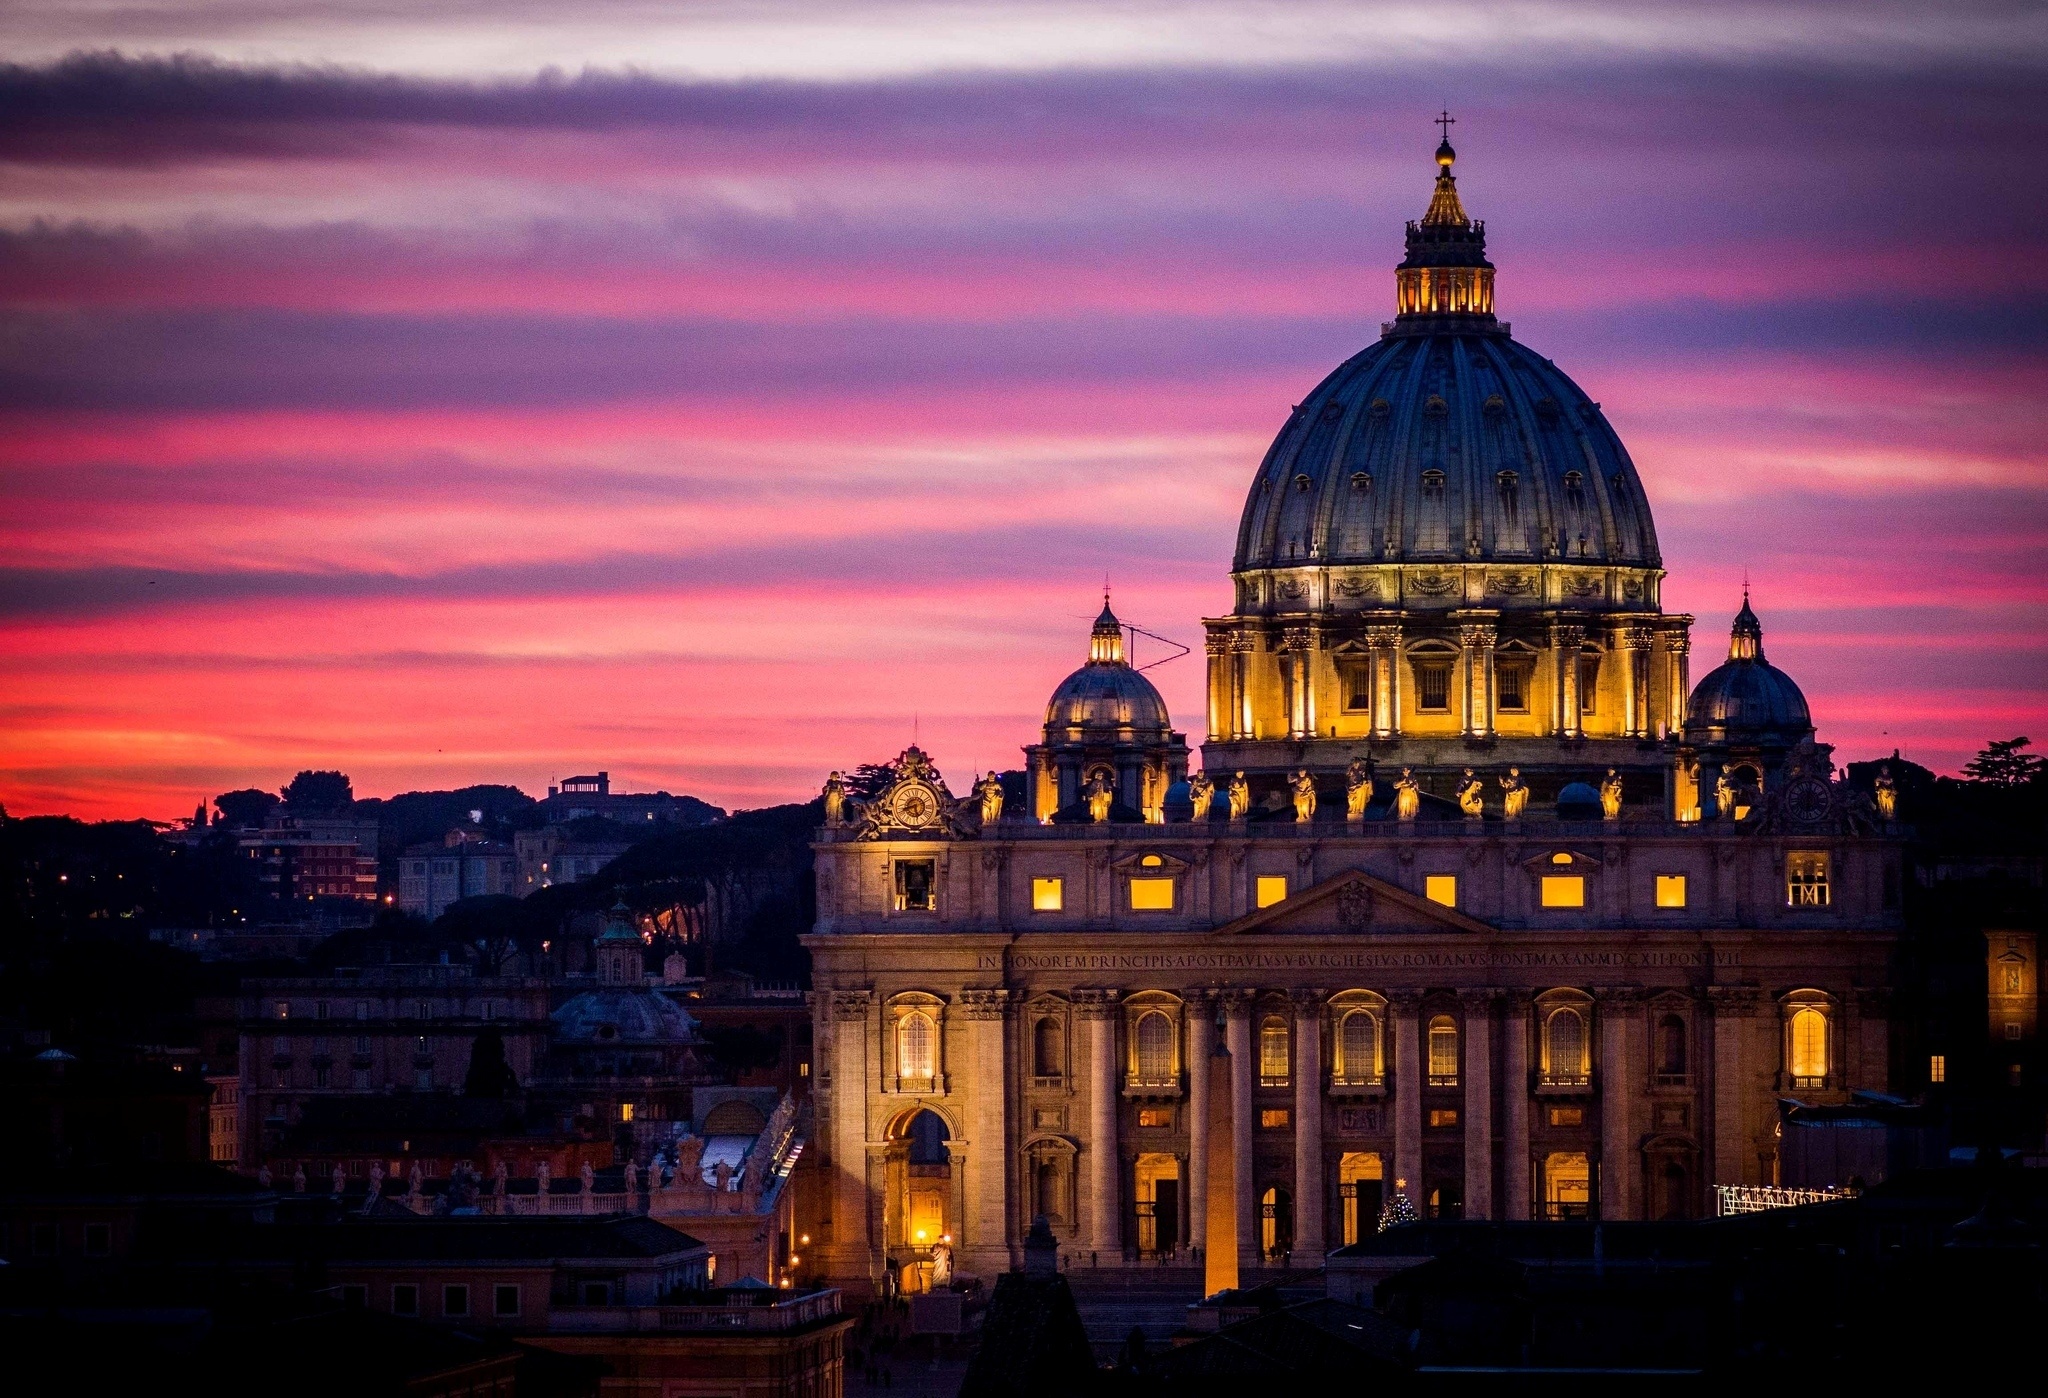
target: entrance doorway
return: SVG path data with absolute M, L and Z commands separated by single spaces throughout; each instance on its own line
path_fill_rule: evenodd
M 1376 1230 L 1383 1201 L 1384 1182 L 1382 1160 L 1377 1152 L 1349 1152 L 1341 1156 L 1339 1170 L 1339 1193 L 1342 1206 L 1342 1240 L 1344 1245 L 1354 1244 Z
M 1590 1216 L 1591 1173 L 1588 1155 L 1582 1152 L 1552 1152 L 1545 1157 L 1543 1170 L 1545 1216 L 1552 1220 L 1584 1219 Z
M 1260 1215 L 1262 1252 L 1267 1259 L 1276 1259 L 1293 1249 L 1294 1225 L 1290 1191 L 1276 1187 L 1267 1189 L 1262 1197 Z
M 888 1188 L 885 1231 L 890 1245 L 902 1259 L 902 1290 L 913 1293 L 926 1289 L 930 1274 L 932 1247 L 952 1240 L 951 1196 L 953 1185 L 948 1127 L 935 1112 L 921 1109 L 899 1120 L 890 1131 L 891 1145 L 887 1160 Z
M 1137 1157 L 1135 1173 L 1136 1244 L 1141 1253 L 1155 1255 L 1170 1253 L 1178 1247 L 1181 1236 L 1181 1187 L 1179 1161 L 1173 1154 L 1147 1153 Z

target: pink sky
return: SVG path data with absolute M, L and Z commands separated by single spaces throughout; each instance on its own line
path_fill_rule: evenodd
M 1603 404 L 1645 477 L 1669 571 L 1666 606 L 1697 614 L 1695 673 L 1718 651 L 1747 570 L 1773 659 L 1799 679 L 1839 760 L 1892 750 L 1950 772 L 1988 739 L 2048 731 L 2048 448 L 2040 35 L 1987 10 L 1942 29 L 1832 25 L 1833 6 L 1776 7 L 1737 45 L 1671 11 L 1632 6 L 1628 43 L 1597 43 L 1568 7 L 1509 6 L 1535 57 L 1489 68 L 1476 41 L 1447 59 L 1387 46 L 1332 19 L 1332 48 L 1306 57 L 1232 4 L 1195 8 L 1260 40 L 1208 53 L 1157 5 L 1092 40 L 1079 6 L 1019 4 L 1005 26 L 883 54 L 819 7 L 759 6 L 789 59 L 780 72 L 728 30 L 669 26 L 628 76 L 598 6 L 580 48 L 538 8 L 463 61 L 463 21 L 382 33 L 379 17 L 219 4 L 102 16 L 33 4 L 0 81 L 0 796 L 8 812 L 170 818 L 217 792 L 339 766 L 363 795 L 594 771 L 739 807 L 804 798 L 830 769 L 893 756 L 916 730 L 959 788 L 976 769 L 1015 765 L 1052 686 L 1079 661 L 1105 573 L 1125 618 L 1199 648 L 1199 618 L 1223 610 L 1237 513 L 1262 452 L 1296 400 L 1389 317 L 1402 223 L 1426 204 L 1436 105 L 1454 106 L 1462 193 L 1488 227 L 1503 316 Z M 1180 725 L 1200 740 L 1200 654 L 1153 671 Z M 610 66 L 580 79 L 529 79 L 548 45 Z M 917 36 L 919 5 L 866 6 L 878 26 Z M 139 57 L 59 60 L 112 43 Z

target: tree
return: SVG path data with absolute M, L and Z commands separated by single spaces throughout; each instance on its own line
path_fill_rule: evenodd
M 348 777 L 340 771 L 301 770 L 281 792 L 285 803 L 301 810 L 322 811 L 338 811 L 348 809 L 353 803 L 352 786 Z
M 232 828 L 249 828 L 260 827 L 268 813 L 279 804 L 279 798 L 266 790 L 250 788 L 221 793 L 214 798 L 213 804 L 220 814 L 223 823 Z
M 1963 770 L 1964 776 L 1974 782 L 2003 787 L 2018 787 L 2036 779 L 2048 768 L 2048 758 L 2022 752 L 2031 745 L 2029 737 L 2021 736 L 2012 739 L 1990 742 Z
M 516 1077 L 506 1058 L 502 1034 L 495 1026 L 487 1026 L 474 1038 L 463 1090 L 465 1096 L 499 1099 L 512 1095 L 519 1089 Z

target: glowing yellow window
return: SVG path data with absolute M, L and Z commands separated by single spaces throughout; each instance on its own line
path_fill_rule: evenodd
M 1546 875 L 1541 880 L 1541 905 L 1548 908 L 1582 908 L 1585 904 L 1584 877 L 1577 875 Z
M 620 1122 L 633 1122 L 635 1108 L 633 1103 L 621 1103 L 620 1108 Z
M 1946 1083 L 1946 1055 L 1931 1055 L 1929 1063 L 1929 1082 L 1935 1084 Z
M 1032 881 L 1032 907 L 1034 911 L 1059 911 L 1063 909 L 1063 880 L 1058 877 L 1035 877 Z
M 1283 901 L 1288 896 L 1288 882 L 1285 876 L 1259 876 L 1256 880 L 1256 907 L 1265 908 Z
M 1687 884 L 1685 875 L 1657 875 L 1655 882 L 1655 905 L 1660 908 L 1683 908 L 1687 906 Z
M 1289 1125 L 1290 1115 L 1289 1110 L 1284 1108 L 1270 1108 L 1260 1110 L 1260 1127 L 1266 1129 L 1284 1129 Z
M 1129 880 L 1129 904 L 1132 910 L 1171 910 L 1174 906 L 1174 879 L 1161 877 L 1134 877 Z
M 1425 876 L 1425 896 L 1429 900 L 1448 907 L 1457 907 L 1457 879 L 1455 875 L 1436 874 Z

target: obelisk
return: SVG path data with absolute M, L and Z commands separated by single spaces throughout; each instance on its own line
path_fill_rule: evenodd
M 1206 1297 L 1238 1288 L 1239 1282 L 1236 1165 L 1232 1124 L 1231 1077 L 1231 1056 L 1222 1034 L 1217 1033 L 1208 1066 L 1207 1102 L 1202 1105 L 1207 1123 L 1204 1248 Z

